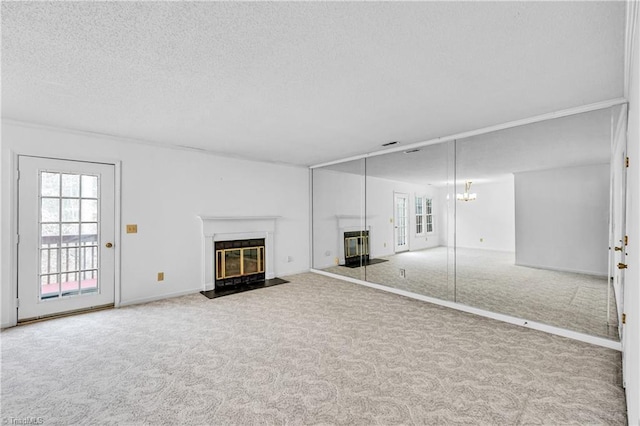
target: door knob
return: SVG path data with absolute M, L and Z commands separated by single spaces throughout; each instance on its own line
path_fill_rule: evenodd
M 627 269 L 627 264 L 622 263 L 618 263 L 617 267 L 619 268 L 617 269 Z
M 113 246 L 114 245 L 110 242 L 107 242 L 105 245 L 106 248 L 112 248 Z

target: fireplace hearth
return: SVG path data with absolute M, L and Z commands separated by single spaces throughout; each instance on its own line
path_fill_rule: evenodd
M 245 240 L 223 241 L 215 241 L 215 248 L 214 267 L 215 275 L 215 289 L 240 286 L 265 281 L 265 239 L 243 239 Z

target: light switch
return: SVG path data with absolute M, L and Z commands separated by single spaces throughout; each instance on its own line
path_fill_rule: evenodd
M 157 281 L 163 281 L 164 279 L 164 272 L 158 272 L 157 277 Z
M 137 224 L 130 224 L 126 225 L 126 232 L 129 233 L 137 233 Z

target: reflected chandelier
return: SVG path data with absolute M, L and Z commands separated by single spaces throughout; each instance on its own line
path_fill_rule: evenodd
M 464 193 L 457 193 L 455 198 L 459 201 L 471 201 L 476 200 L 478 194 L 474 193 L 470 193 L 470 188 L 472 183 L 471 181 L 467 181 L 466 183 L 465 181 L 465 189 Z

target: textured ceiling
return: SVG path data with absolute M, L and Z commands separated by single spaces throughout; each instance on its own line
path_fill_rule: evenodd
M 306 165 L 378 150 L 384 142 L 399 140 L 407 144 L 589 103 L 623 96 L 624 2 L 211 2 L 3 2 L 2 7 L 2 113 L 5 118 L 133 138 L 151 143 L 185 146 L 252 159 Z
M 443 186 L 455 180 L 459 183 L 470 180 L 477 184 L 500 180 L 514 173 L 578 166 L 610 163 L 611 127 L 612 117 L 618 117 L 620 107 L 615 107 L 513 128 L 455 141 L 422 147 L 419 151 L 410 153 L 401 152 L 366 158 L 366 176 L 425 185 Z M 328 166 L 328 170 L 364 175 L 364 159 Z

